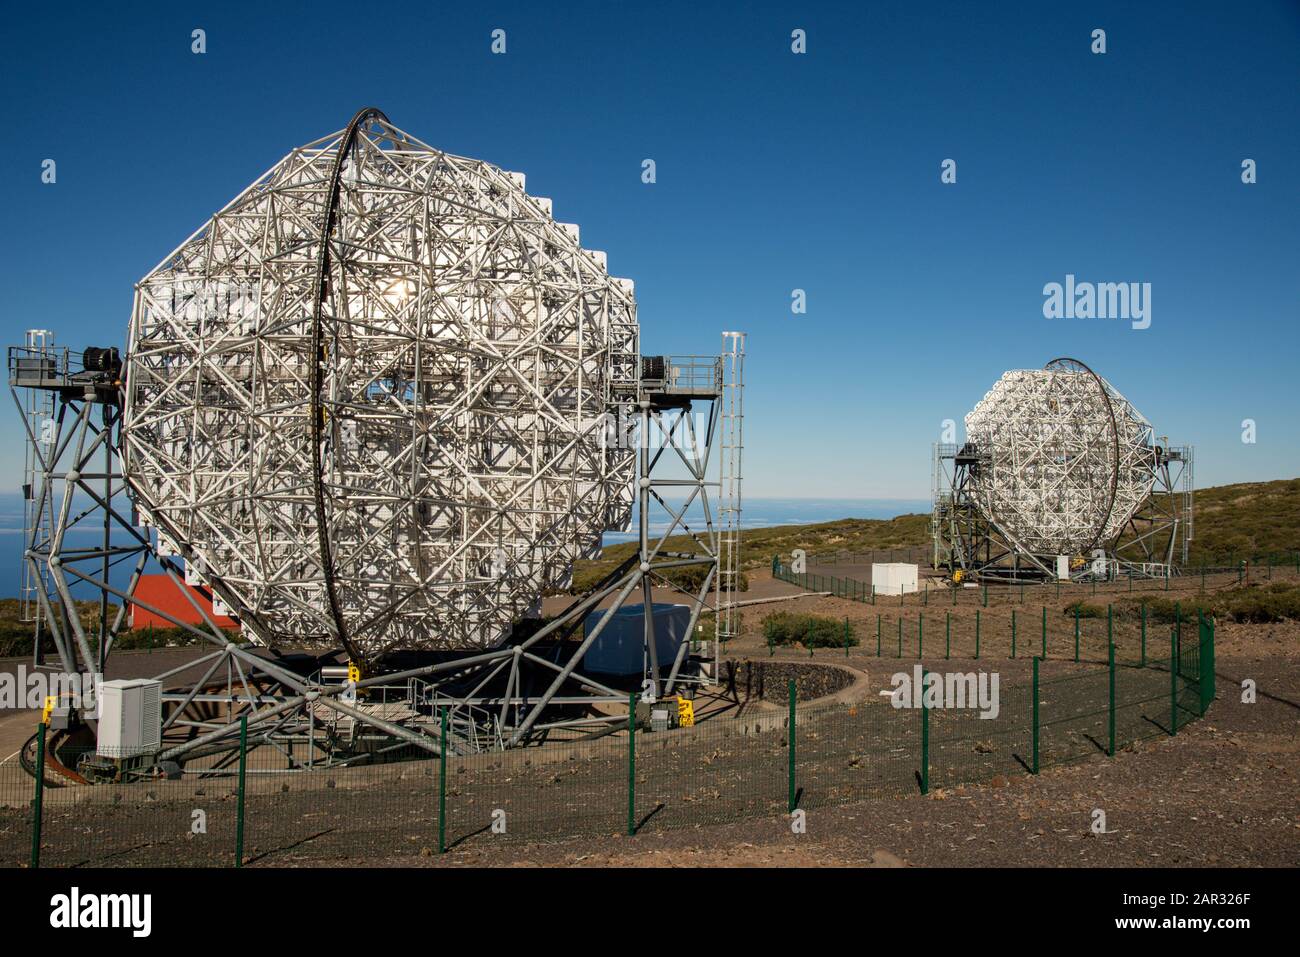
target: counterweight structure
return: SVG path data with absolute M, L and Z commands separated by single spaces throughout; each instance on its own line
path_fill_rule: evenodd
M 1174 448 L 1155 436 L 1152 426 L 1116 388 L 1076 359 L 1056 359 L 1041 370 L 1007 371 L 965 419 L 966 443 L 934 446 L 932 527 L 935 566 L 966 577 L 1029 579 L 1068 577 L 1160 576 L 1178 573 L 1192 536 L 1192 453 L 1189 447 Z

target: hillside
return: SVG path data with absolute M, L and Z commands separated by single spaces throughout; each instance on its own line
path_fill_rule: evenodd
M 1300 478 L 1258 483 L 1245 483 L 1208 488 L 1195 492 L 1194 515 L 1195 532 L 1190 557 L 1191 564 L 1225 564 L 1251 553 L 1280 553 L 1300 548 Z
M 1300 548 L 1300 478 L 1257 483 L 1245 483 L 1201 489 L 1194 493 L 1194 537 L 1190 551 L 1189 564 L 1226 565 L 1253 554 L 1281 553 Z M 930 541 L 929 514 L 907 514 L 890 520 L 846 519 L 824 523 L 746 530 L 742 536 L 742 569 L 766 566 L 774 554 L 789 555 L 792 549 L 801 548 L 812 554 L 836 551 L 864 551 L 928 545 Z M 599 561 L 581 562 L 575 567 L 574 590 L 578 592 L 635 551 L 636 543 L 622 543 L 605 548 Z M 673 536 L 667 547 L 671 550 L 694 550 L 688 536 Z

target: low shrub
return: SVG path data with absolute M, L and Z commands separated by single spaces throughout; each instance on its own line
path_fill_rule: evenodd
M 860 644 L 853 625 L 831 617 L 780 611 L 769 614 L 762 621 L 764 639 L 771 645 L 787 645 L 800 643 L 805 647 L 844 647 L 846 640 L 846 626 L 848 630 L 847 645 L 854 646 Z
M 1112 607 L 1116 620 L 1133 621 L 1141 618 L 1145 607 L 1147 622 L 1151 624 L 1195 624 L 1199 614 L 1225 621 L 1260 624 L 1300 619 L 1300 585 L 1288 582 L 1275 582 L 1236 588 L 1183 600 L 1176 600 L 1162 596 L 1143 596 L 1139 598 L 1124 598 Z M 1065 606 L 1064 613 L 1071 617 L 1078 606 L 1080 618 L 1106 618 L 1106 606 L 1076 602 Z
M 1196 623 L 1199 612 L 1209 615 L 1214 614 L 1209 602 L 1204 600 L 1190 601 L 1176 601 L 1160 596 L 1144 596 L 1136 601 L 1131 602 L 1125 601 L 1120 614 L 1125 618 L 1140 618 L 1145 606 L 1147 621 L 1151 623 L 1170 624 L 1180 621 L 1184 624 Z
M 1216 595 L 1214 605 L 1218 617 L 1241 623 L 1272 623 L 1287 620 L 1300 620 L 1300 585 L 1276 582 L 1268 585 L 1234 589 Z
M 1075 617 L 1077 609 L 1077 617 L 1083 619 L 1107 617 L 1107 610 L 1105 606 L 1090 604 L 1080 600 L 1066 605 L 1063 613 L 1068 617 Z

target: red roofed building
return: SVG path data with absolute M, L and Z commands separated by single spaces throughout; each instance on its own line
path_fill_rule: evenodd
M 142 575 L 133 594 L 137 599 L 168 614 L 179 621 L 195 625 L 203 623 L 199 613 L 180 590 L 184 587 L 204 611 L 212 615 L 211 593 L 207 588 L 182 585 L 178 586 L 165 574 Z M 137 629 L 149 627 L 168 628 L 176 627 L 172 622 L 133 603 L 130 610 L 130 628 Z M 220 628 L 238 628 L 238 621 L 228 616 L 213 616 L 213 620 Z

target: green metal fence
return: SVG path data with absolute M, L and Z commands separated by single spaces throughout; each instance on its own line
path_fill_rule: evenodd
M 897 560 L 928 567 L 931 558 L 924 550 L 914 549 L 888 553 L 839 553 L 805 558 L 805 571 L 797 573 L 774 555 L 771 568 L 776 579 L 814 591 L 871 604 L 900 605 L 922 604 L 977 605 L 1040 603 L 1044 594 L 1069 600 L 1087 601 L 1105 593 L 1145 594 L 1187 592 L 1199 595 L 1217 589 L 1275 581 L 1300 579 L 1300 551 L 1254 554 L 1225 562 L 1182 567 L 1178 574 L 1153 577 L 1120 578 L 1112 581 L 1025 583 L 979 585 L 972 583 L 956 587 L 939 586 L 940 579 L 923 580 L 917 592 L 898 596 L 878 594 L 869 582 L 853 577 L 855 570 L 873 561 Z M 845 569 L 837 575 L 837 567 Z
M 0 766 L 0 863 L 9 866 L 243 866 L 351 862 L 383 865 L 501 841 L 546 842 L 581 836 L 611 836 L 784 816 L 796 807 L 807 810 L 875 798 L 921 793 L 1106 755 L 1145 738 L 1176 733 L 1207 710 L 1214 694 L 1214 624 L 1203 616 L 1166 628 L 1112 616 L 1079 623 L 1080 660 L 1075 661 L 1075 619 L 1044 615 L 1023 615 L 1041 630 L 1025 627 L 1016 662 L 1009 659 L 1010 635 L 982 635 L 981 662 L 974 669 L 941 671 L 944 655 L 969 660 L 976 647 L 970 621 L 925 622 L 925 638 L 915 615 L 903 629 L 902 649 L 889 628 L 904 617 L 884 618 L 880 658 L 895 658 L 895 673 L 939 684 L 939 698 L 915 695 L 905 708 L 877 694 L 852 702 L 798 703 L 794 686 L 766 687 L 757 702 L 689 727 L 654 732 L 636 724 L 636 701 L 629 702 L 629 720 L 598 739 L 522 750 L 310 771 L 290 770 L 290 758 L 254 735 L 237 755 L 173 779 L 155 778 L 117 784 L 52 786 L 61 778 L 48 764 L 36 778 L 13 760 Z M 877 644 L 867 639 L 853 653 L 875 658 Z M 77 755 L 62 752 L 57 761 L 75 768 Z M 30 765 L 45 759 L 32 749 L 24 756 Z M 994 672 L 1000 677 L 994 709 L 991 683 Z
M 1300 575 L 1300 549 L 1286 549 L 1267 552 L 1222 553 L 1186 565 L 1175 578 L 1198 579 L 1202 574 L 1229 575 L 1240 583 L 1272 580 L 1274 576 L 1289 572 Z M 805 563 L 808 568 L 831 566 L 865 566 L 875 563 L 889 563 L 900 562 L 929 567 L 935 555 L 931 546 L 912 546 L 903 548 L 862 551 L 838 551 L 806 556 Z M 1164 578 L 1148 580 L 1153 588 L 1163 588 Z

